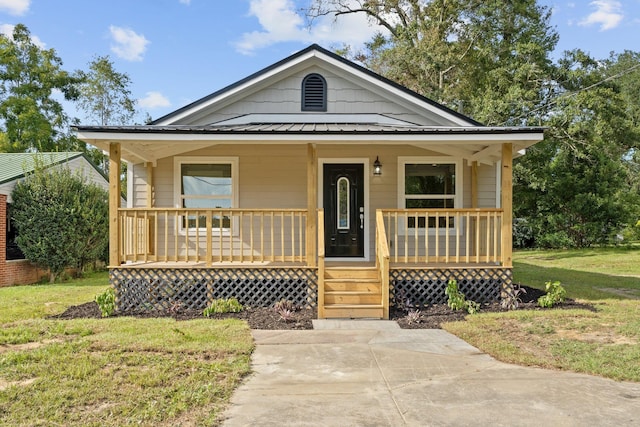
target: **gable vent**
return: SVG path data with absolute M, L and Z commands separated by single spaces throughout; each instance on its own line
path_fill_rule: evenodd
M 303 79 L 302 86 L 302 111 L 327 111 L 326 92 L 326 81 L 320 74 L 309 74 Z

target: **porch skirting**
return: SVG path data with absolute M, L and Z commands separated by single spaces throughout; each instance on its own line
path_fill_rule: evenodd
M 317 269 L 304 267 L 252 268 L 110 268 L 110 283 L 116 290 L 116 311 L 121 312 L 146 310 L 203 309 L 214 299 L 223 298 L 237 298 L 242 305 L 254 307 L 266 307 L 271 306 L 281 299 L 291 300 L 296 304 L 305 308 L 315 308 L 317 304 Z
M 431 304 L 447 304 L 447 298 L 445 291 L 448 282 L 452 279 L 456 280 L 460 291 L 465 295 L 466 299 L 482 303 L 499 301 L 502 295 L 513 286 L 512 269 L 503 267 L 474 267 L 472 268 L 398 269 L 390 269 L 390 306 L 397 306 L 399 302 L 419 307 Z

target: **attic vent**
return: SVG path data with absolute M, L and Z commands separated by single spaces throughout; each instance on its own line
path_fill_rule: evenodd
M 302 111 L 327 111 L 326 92 L 326 81 L 320 74 L 309 74 L 302 80 Z

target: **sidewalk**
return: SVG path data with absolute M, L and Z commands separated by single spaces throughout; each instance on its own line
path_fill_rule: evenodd
M 254 373 L 234 394 L 223 425 L 227 427 L 242 426 L 480 426 L 625 426 L 640 425 L 640 383 L 623 383 L 592 376 L 516 366 L 499 362 L 454 336 L 442 330 L 401 330 L 394 322 L 338 321 L 316 321 L 314 331 L 252 331 L 257 346 L 253 356 Z

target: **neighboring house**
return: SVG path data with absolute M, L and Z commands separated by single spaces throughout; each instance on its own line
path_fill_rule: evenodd
M 48 273 L 38 268 L 27 261 L 15 242 L 16 231 L 11 222 L 11 194 L 16 184 L 28 174 L 34 171 L 37 163 L 46 168 L 67 167 L 82 174 L 87 180 L 108 190 L 109 186 L 107 178 L 82 152 L 54 152 L 52 153 L 0 153 L 0 286 L 35 283 Z
M 143 126 L 78 126 L 78 138 L 110 152 L 111 170 L 117 171 L 122 160 L 129 162 L 129 208 L 118 207 L 118 192 L 111 193 L 110 280 L 117 290 L 119 310 L 148 308 L 203 307 L 213 298 L 236 297 L 245 305 L 269 305 L 283 298 L 317 309 L 319 317 L 388 317 L 389 304 L 410 301 L 416 305 L 446 301 L 444 290 L 449 279 L 456 279 L 467 297 L 479 301 L 499 299 L 501 292 L 512 285 L 512 159 L 543 138 L 543 128 L 487 127 L 313 44 L 288 58 L 174 112 Z M 117 189 L 118 173 L 109 176 Z

